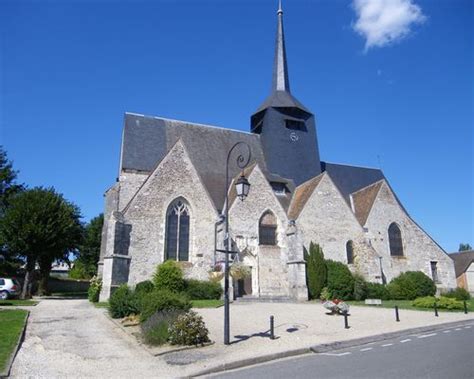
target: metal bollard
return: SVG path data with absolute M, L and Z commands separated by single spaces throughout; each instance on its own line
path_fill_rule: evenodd
M 274 316 L 272 316 L 274 315 L 270 316 L 270 339 L 275 339 L 274 330 Z
M 464 303 L 464 313 L 467 314 L 468 314 L 467 303 L 464 299 L 463 305 Z
M 399 310 L 398 306 L 395 306 L 395 310 L 396 320 L 398 322 L 400 322 L 399 314 Z
M 349 329 L 350 328 L 348 322 L 348 315 L 347 311 L 344 311 L 343 313 L 344 317 L 345 329 Z
M 435 301 L 434 305 L 434 309 L 435 315 L 437 317 L 439 317 L 438 312 L 437 304 Z

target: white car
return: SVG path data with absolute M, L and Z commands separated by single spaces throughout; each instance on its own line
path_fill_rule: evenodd
M 7 300 L 5 299 L 16 297 L 20 295 L 21 290 L 21 286 L 18 280 L 13 278 L 1 278 L 0 276 L 0 300 Z

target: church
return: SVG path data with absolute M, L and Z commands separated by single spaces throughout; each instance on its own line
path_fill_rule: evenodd
M 370 282 L 387 283 L 404 271 L 421 271 L 433 279 L 440 291 L 457 287 L 453 261 L 441 247 L 412 219 L 397 197 L 381 170 L 321 161 L 314 114 L 291 94 L 283 25 L 283 12 L 280 6 L 277 12 L 276 42 L 271 93 L 250 118 L 250 131 L 246 132 L 140 114 L 126 113 L 124 117 L 118 179 L 106 192 L 99 272 L 103 282 L 101 301 L 107 300 L 113 290 L 123 283 L 133 286 L 152 277 L 158 265 L 168 259 L 179 261 L 187 278 L 208 280 L 211 269 L 224 260 L 221 251 L 224 237 L 223 215 L 226 205 L 229 210 L 229 233 L 235 260 L 248 267 L 250 274 L 246 279 L 232 282 L 234 296 L 267 299 L 307 300 L 306 271 L 303 252 L 313 241 L 321 246 L 326 258 L 346 263 L 352 272 L 361 274 Z M 234 183 L 243 174 L 251 186 L 247 197 L 243 202 L 236 196 Z M 249 153 L 250 161 L 242 172 L 235 159 Z M 229 162 L 229 182 L 225 182 L 227 154 L 237 144 L 237 148 Z

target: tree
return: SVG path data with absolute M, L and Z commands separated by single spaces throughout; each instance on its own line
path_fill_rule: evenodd
M 66 260 L 69 253 L 77 248 L 82 240 L 82 226 L 80 222 L 80 212 L 77 206 L 66 200 L 52 188 L 48 189 L 37 187 L 20 193 L 10 199 L 10 203 L 0 223 L 0 235 L 9 252 L 22 258 L 26 264 L 26 273 L 21 298 L 30 298 L 34 272 L 37 262 L 40 267 L 40 280 L 39 293 L 44 294 L 48 292 L 48 280 L 53 260 Z
M 7 155 L 2 146 L 0 144 L 0 217 L 1 217 L 8 205 L 10 198 L 14 195 L 19 192 L 23 189 L 22 185 L 16 183 L 17 175 L 17 171 L 14 170 L 12 162 L 8 160 Z
M 472 250 L 472 246 L 468 243 L 464 244 L 465 243 L 460 243 L 458 252 Z
M 82 244 L 79 246 L 77 259 L 75 261 L 74 266 L 70 273 L 71 277 L 79 279 L 89 279 L 97 274 L 97 267 L 100 256 L 100 251 L 102 230 L 104 219 L 103 214 L 99 214 L 98 216 L 90 220 L 90 222 L 84 227 L 84 238 Z
M 327 281 L 327 269 L 325 261 L 323 252 L 320 246 L 311 242 L 309 252 L 309 254 L 305 248 L 304 254 L 306 263 L 306 268 L 307 284 L 310 298 L 315 299 L 319 298 L 322 290 L 325 286 Z

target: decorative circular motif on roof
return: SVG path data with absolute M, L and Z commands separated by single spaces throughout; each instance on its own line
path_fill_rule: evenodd
M 290 135 L 290 140 L 294 142 L 298 141 L 299 137 L 298 136 L 295 132 L 291 132 Z

